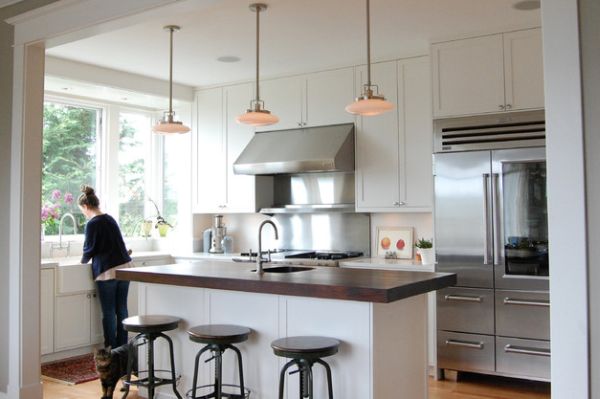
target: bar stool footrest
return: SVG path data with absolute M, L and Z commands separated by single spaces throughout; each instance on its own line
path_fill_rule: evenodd
M 154 370 L 155 375 L 154 380 L 154 386 L 156 387 L 169 384 L 173 384 L 173 380 L 170 378 L 171 370 Z M 139 386 L 147 388 L 148 386 L 149 377 L 141 377 L 149 372 L 146 370 L 142 370 L 138 372 L 136 380 L 128 381 L 122 378 L 123 385 L 135 386 Z M 162 373 L 169 374 L 169 378 L 163 378 L 155 374 Z M 181 374 L 175 378 L 175 384 L 178 384 L 181 378 Z
M 191 389 L 186 392 L 186 397 L 190 399 L 205 399 L 216 398 L 216 393 L 214 390 L 215 384 L 206 384 L 208 385 L 196 386 L 196 397 L 192 396 L 193 392 L 193 389 Z M 222 392 L 221 396 L 222 398 L 237 399 L 249 399 L 251 391 L 247 388 L 244 389 L 245 393 L 243 396 L 239 394 L 240 387 L 239 385 L 229 384 L 222 384 L 223 391 L 226 388 L 230 388 L 232 391 L 237 389 L 237 393 L 226 392 Z M 209 393 L 201 394 L 202 390 L 206 390 L 209 389 L 213 389 L 213 391 Z

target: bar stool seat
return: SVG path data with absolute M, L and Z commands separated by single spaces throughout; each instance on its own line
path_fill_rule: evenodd
M 170 337 L 163 333 L 178 328 L 181 319 L 177 317 L 165 315 L 144 315 L 142 316 L 133 316 L 123 320 L 123 326 L 126 331 L 137 333 L 137 335 L 128 341 L 128 354 L 127 375 L 124 380 L 125 392 L 122 398 L 126 398 L 129 392 L 129 386 L 134 385 L 144 387 L 148 389 L 148 398 L 153 399 L 156 387 L 163 385 L 171 385 L 174 393 L 177 398 L 182 399 L 176 387 L 178 379 L 175 373 L 175 368 L 173 343 Z M 162 338 L 167 341 L 169 348 L 170 370 L 157 370 L 154 366 L 154 344 L 157 338 Z M 133 367 L 133 362 L 135 358 L 134 353 L 138 346 L 147 344 L 147 365 L 148 369 L 139 371 L 137 380 L 131 382 L 131 375 Z M 163 378 L 157 375 L 157 371 L 170 374 L 169 378 Z M 147 377 L 142 377 L 143 374 L 147 374 Z M 142 343 L 136 345 L 139 340 Z
M 216 324 L 210 325 L 202 325 L 193 327 L 188 330 L 188 335 L 190 340 L 197 343 L 205 344 L 205 346 L 199 350 L 196 356 L 192 387 L 186 394 L 186 397 L 196 399 L 220 398 L 243 399 L 249 397 L 250 391 L 244 386 L 243 365 L 241 351 L 234 344 L 246 341 L 253 330 L 246 327 L 236 325 Z M 232 350 L 237 357 L 239 381 L 239 385 L 227 384 L 223 383 L 222 378 L 222 373 L 223 353 L 228 349 Z M 215 370 L 214 383 L 207 385 L 198 386 L 199 363 L 202 354 L 207 351 L 212 351 L 212 357 L 205 362 L 215 360 Z M 210 392 L 203 394 L 198 394 L 198 391 L 202 391 L 210 388 Z M 230 392 L 225 392 L 225 388 Z
M 231 344 L 240 343 L 246 341 L 252 330 L 244 326 L 218 324 L 206 325 L 196 326 L 188 330 L 189 339 L 194 342 L 208 344 Z
M 181 320 L 181 319 L 173 316 L 161 315 L 144 315 L 140 316 L 133 316 L 123 320 L 123 326 L 126 331 L 139 333 L 142 332 L 147 333 L 171 331 L 177 328 Z
M 275 354 L 280 357 L 313 359 L 327 357 L 335 354 L 338 352 L 340 341 L 334 338 L 315 336 L 297 336 L 295 337 L 286 337 L 275 340 L 271 345 Z
M 296 336 L 294 337 L 286 337 L 275 340 L 271 345 L 275 355 L 291 359 L 282 369 L 280 373 L 279 386 L 279 399 L 284 399 L 284 394 L 285 374 L 290 367 L 295 365 L 298 369 L 289 374 L 298 373 L 300 378 L 299 389 L 299 398 L 308 398 L 313 399 L 313 376 L 312 367 L 316 362 L 325 368 L 327 377 L 328 398 L 333 399 L 332 379 L 332 375 L 330 367 L 322 358 L 331 356 L 337 353 L 341 344 L 339 340 L 333 338 L 317 336 Z

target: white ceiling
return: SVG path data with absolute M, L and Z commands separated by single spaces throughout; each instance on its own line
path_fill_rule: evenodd
M 174 80 L 179 83 L 197 87 L 222 83 L 249 80 L 254 78 L 255 24 L 254 16 L 248 9 L 249 0 L 221 0 L 206 9 L 179 15 L 165 12 L 165 17 L 46 50 L 50 55 L 162 79 L 168 79 L 168 33 L 162 30 L 162 25 L 177 24 L 182 26 L 182 30 L 175 34 L 175 63 Z M 268 0 L 269 9 L 261 17 L 261 77 L 278 76 L 365 63 L 365 0 Z M 372 37 L 372 56 L 374 61 L 428 53 L 429 41 L 465 35 L 479 34 L 540 25 L 540 11 L 518 11 L 511 7 L 517 0 L 371 0 Z M 215 60 L 221 56 L 236 56 L 242 59 L 236 63 L 223 63 Z

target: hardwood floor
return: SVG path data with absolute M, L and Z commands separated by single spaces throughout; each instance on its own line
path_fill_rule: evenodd
M 550 384 L 495 377 L 470 374 L 462 374 L 459 382 L 445 381 L 436 381 L 430 378 L 429 385 L 429 399 L 550 399 Z M 71 386 L 49 381 L 43 381 L 44 399 L 98 399 L 101 395 L 101 388 L 98 380 L 87 383 Z M 141 399 L 133 387 L 127 399 Z M 120 398 L 119 385 L 113 397 Z M 376 398 L 380 399 L 389 399 L 387 398 Z

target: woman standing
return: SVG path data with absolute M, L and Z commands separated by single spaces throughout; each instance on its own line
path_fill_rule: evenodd
M 117 222 L 109 215 L 101 212 L 99 205 L 99 200 L 92 187 L 83 185 L 81 189 L 82 193 L 78 199 L 78 205 L 88 221 L 85 228 L 85 238 L 81 263 L 85 264 L 92 258 L 92 272 L 96 285 L 102 311 L 102 319 L 104 335 L 104 346 L 115 348 L 127 343 L 127 333 L 123 328 L 122 321 L 128 317 L 127 300 L 129 285 L 129 281 L 116 280 L 116 269 L 131 267 L 131 259 L 127 250 Z

